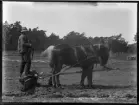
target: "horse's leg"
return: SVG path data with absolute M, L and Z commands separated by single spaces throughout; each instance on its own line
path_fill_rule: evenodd
M 95 68 L 97 68 L 97 62 L 95 65 Z
M 54 85 L 52 83 L 52 77 L 50 77 L 48 81 L 48 85 L 50 86 Z M 52 63 L 49 64 L 49 66 L 53 69 L 49 72 L 52 74 L 53 74 L 53 70 L 54 68 Z
M 91 66 L 86 70 L 87 74 L 87 79 L 89 88 L 93 87 L 92 86 L 92 70 L 94 67 L 94 65 Z
M 52 86 L 52 77 L 50 77 L 48 81 L 48 85 Z M 52 72 L 51 71 L 51 73 L 52 73 Z
M 85 69 L 83 67 L 81 77 L 80 85 L 84 87 L 84 81 L 87 75 L 87 73 Z
M 59 78 L 60 75 L 56 75 L 56 79 L 55 77 L 57 87 L 61 86 Z M 60 72 L 62 68 L 62 64 L 59 62 L 57 67 L 56 74 Z
M 102 58 L 101 57 L 97 58 L 99 59 L 100 65 L 101 66 L 103 66 L 102 62 Z
M 56 87 L 55 75 L 54 77 L 53 75 L 57 74 L 56 73 L 56 66 L 52 69 L 52 83 L 53 87 Z

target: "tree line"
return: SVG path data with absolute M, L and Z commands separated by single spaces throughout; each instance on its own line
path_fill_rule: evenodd
M 94 37 L 87 37 L 85 33 L 81 33 L 73 31 L 70 32 L 62 38 L 58 37 L 60 36 L 55 34 L 56 33 L 51 33 L 51 35 L 49 36 L 46 35 L 47 31 L 43 30 L 41 30 L 37 27 L 32 29 L 30 28 L 26 28 L 25 26 L 26 30 L 26 33 L 28 37 L 31 42 L 33 47 L 36 51 L 40 51 L 45 50 L 48 46 L 52 45 L 56 45 L 65 43 L 71 45 L 71 46 L 86 45 L 91 43 L 93 44 L 97 44 L 99 43 L 101 39 L 107 39 L 109 43 L 111 50 L 114 53 L 122 52 L 124 53 L 128 52 L 131 53 L 135 53 L 137 50 L 136 46 L 137 46 L 135 42 L 134 44 L 128 44 L 128 43 L 122 36 L 122 34 L 114 35 L 113 35 L 109 37 L 97 37 L 97 36 L 93 38 Z M 23 26 L 22 26 L 20 21 L 16 21 L 15 23 L 11 24 L 9 24 L 6 20 L 4 24 L 3 22 L 3 37 L 2 35 L 3 41 L 3 50 L 15 50 L 13 51 L 17 50 L 18 41 L 19 35 L 20 37 L 21 30 Z M 135 35 L 134 39 L 137 43 L 137 35 Z

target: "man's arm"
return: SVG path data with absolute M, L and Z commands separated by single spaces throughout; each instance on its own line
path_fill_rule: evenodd
M 24 46 L 31 47 L 31 44 L 30 43 L 26 43 L 25 41 L 25 37 L 23 37 L 19 40 L 21 40 L 21 44 Z

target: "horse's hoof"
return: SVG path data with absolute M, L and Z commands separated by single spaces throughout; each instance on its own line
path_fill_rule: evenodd
M 27 90 L 28 89 L 22 88 L 21 87 L 21 92 L 26 92 Z
M 47 84 L 50 86 L 54 85 L 50 82 Z
M 61 87 L 61 84 L 58 84 L 57 87 Z
M 56 85 L 52 85 L 53 89 L 54 88 L 58 87 Z
M 80 84 L 81 88 L 85 88 L 85 85 L 84 84 Z
M 36 87 L 40 87 L 42 85 L 40 83 L 36 83 Z
M 19 79 L 19 82 L 23 85 L 24 84 L 24 80 L 23 79 Z
M 93 87 L 93 85 L 87 85 L 88 90 L 89 89 L 92 89 Z

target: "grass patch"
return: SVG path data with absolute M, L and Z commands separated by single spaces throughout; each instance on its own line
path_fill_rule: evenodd
M 92 96 L 87 93 L 82 93 L 78 96 L 81 97 L 90 97 Z
M 50 95 L 46 96 L 49 98 L 61 98 L 65 97 L 61 94 L 59 93 L 55 93 Z
M 72 93 L 68 93 L 67 95 L 66 93 L 66 97 L 77 98 L 79 97 L 77 95 Z

